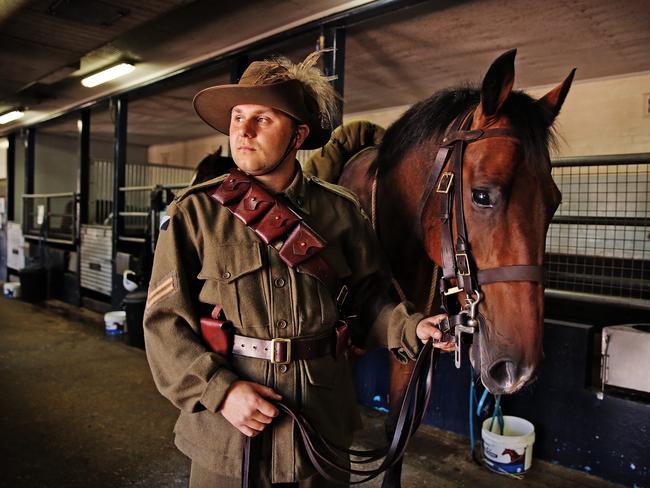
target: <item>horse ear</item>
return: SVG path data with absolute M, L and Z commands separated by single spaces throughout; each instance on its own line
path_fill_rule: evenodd
M 568 93 L 575 75 L 576 69 L 575 67 L 563 82 L 558 85 L 537 101 L 536 103 L 543 107 L 548 114 L 547 124 L 550 126 L 558 115 Z
M 220 157 L 222 152 L 223 147 L 221 144 L 215 152 L 215 156 L 217 157 Z
M 481 91 L 480 114 L 485 117 L 492 117 L 497 114 L 513 88 L 515 74 L 514 67 L 514 61 L 517 51 L 515 48 L 502 54 L 492 63 L 485 76 L 482 84 Z

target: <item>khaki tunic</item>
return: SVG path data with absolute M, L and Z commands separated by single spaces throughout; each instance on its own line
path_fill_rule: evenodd
M 182 411 L 174 429 L 176 446 L 196 463 L 230 478 L 240 477 L 243 437 L 218 411 L 230 384 L 237 379 L 245 379 L 269 386 L 282 395 L 284 401 L 303 412 L 328 439 L 341 446 L 350 445 L 353 431 L 361 425 L 348 363 L 345 357 L 336 360 L 330 356 L 278 365 L 264 360 L 234 356 L 231 361 L 207 349 L 201 338 L 199 318 L 208 315 L 213 305 L 221 304 L 228 319 L 233 322 L 237 334 L 266 339 L 310 335 L 331 331 L 339 315 L 333 295 L 318 279 L 285 266 L 275 248 L 262 243 L 254 233 L 203 191 L 220 183 L 221 177 L 191 188 L 177 198 L 168 210 L 169 219 L 162 227 L 156 250 L 144 321 L 147 356 L 158 390 Z M 379 290 L 378 283 L 388 283 L 387 268 L 370 223 L 353 196 L 343 189 L 304 175 L 299 169 L 293 181 L 283 194 L 293 206 L 328 243 L 321 255 L 334 269 L 339 278 L 350 285 L 352 299 L 364 306 L 367 326 L 403 361 L 414 358 L 420 345 L 414 330 L 422 315 L 412 313 L 408 304 L 392 305 Z M 313 474 L 314 470 L 300 448 L 290 419 L 280 416 L 272 424 L 271 478 L 274 483 L 299 481 Z M 358 337 L 368 336 L 362 325 L 355 331 Z

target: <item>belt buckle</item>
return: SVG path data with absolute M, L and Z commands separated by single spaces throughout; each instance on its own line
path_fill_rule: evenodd
M 283 364 L 287 364 L 291 362 L 291 338 L 273 338 L 271 341 L 272 348 L 271 363 L 276 364 L 282 365 Z M 275 361 L 276 353 L 276 348 L 275 346 L 279 343 L 287 343 L 286 354 L 286 361 Z
M 454 179 L 454 173 L 450 172 L 444 172 L 440 177 L 436 190 L 437 193 L 442 193 L 447 194 L 450 189 Z
M 469 276 L 471 273 L 467 254 L 463 252 L 464 253 L 456 253 L 456 260 L 458 272 L 459 276 Z M 459 264 L 462 260 L 462 266 Z

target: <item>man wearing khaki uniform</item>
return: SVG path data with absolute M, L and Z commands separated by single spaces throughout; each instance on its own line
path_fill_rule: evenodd
M 255 463 L 260 469 L 252 486 L 331 486 L 312 467 L 295 438 L 292 420 L 279 414 L 272 401 L 280 399 L 302 413 L 332 443 L 347 446 L 360 422 L 346 357 L 333 352 L 334 326 L 342 316 L 337 303 L 337 291 L 325 285 L 320 275 L 300 266 L 290 266 L 282 257 L 285 237 L 266 243 L 229 208 L 215 201 L 216 192 L 235 181 L 235 174 L 253 181 L 292 211 L 327 244 L 318 251 L 337 283 L 344 283 L 349 291 L 347 302 L 357 307 L 360 319 L 351 332 L 355 340 L 384 344 L 402 361 L 415 358 L 422 341 L 441 336 L 434 326 L 443 316 L 424 319 L 405 303 L 397 305 L 386 299 L 391 276 L 370 224 L 354 196 L 341 188 L 304 175 L 295 158 L 298 149 L 315 149 L 326 143 L 330 135 L 329 122 L 336 98 L 328 82 L 313 65 L 318 56 L 311 56 L 297 66 L 283 59 L 252 63 L 237 85 L 214 86 L 197 94 L 193 103 L 200 117 L 215 129 L 229 135 L 232 153 L 240 172 L 205 182 L 182 192 L 168 209 L 169 219 L 162 227 L 156 251 L 144 322 L 147 355 L 158 390 L 182 411 L 174 429 L 176 446 L 192 460 L 190 487 L 241 487 L 243 437 L 261 435 L 261 448 Z M 199 320 L 219 304 L 237 334 L 231 355 L 213 353 L 202 336 Z M 286 351 L 282 361 L 260 357 L 261 350 L 274 349 L 280 339 Z M 318 351 L 301 352 L 301 345 L 312 338 Z

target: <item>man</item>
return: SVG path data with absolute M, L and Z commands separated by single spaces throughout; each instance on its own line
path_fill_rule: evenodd
M 297 150 L 319 148 L 330 138 L 329 120 L 337 99 L 330 85 L 314 65 L 318 57 L 314 54 L 297 66 L 283 59 L 251 63 L 238 84 L 212 87 L 198 93 L 193 102 L 199 117 L 221 132 L 229 135 L 232 155 L 239 170 L 188 189 L 168 209 L 169 220 L 162 226 L 156 251 L 144 323 L 148 359 L 158 388 L 182 412 L 174 429 L 176 446 L 192 460 L 190 487 L 241 487 L 243 436 L 260 436 L 261 447 L 253 464 L 260 467 L 252 486 L 330 486 L 314 471 L 295 438 L 292 421 L 279 413 L 273 402 L 282 399 L 309 419 L 330 442 L 348 446 L 359 419 L 346 356 L 336 352 L 335 337 L 345 337 L 345 326 L 340 326 L 344 297 L 358 309 L 359 323 L 350 327 L 354 340 L 383 343 L 402 360 L 414 359 L 423 341 L 441 336 L 435 326 L 444 316 L 424 319 L 406 303 L 395 305 L 386 298 L 391 278 L 370 224 L 353 196 L 341 188 L 304 176 L 295 158 Z M 199 323 L 217 305 L 233 325 L 235 335 L 230 351 L 214 352 Z M 271 238 L 262 229 L 277 229 L 286 224 L 289 231 Z M 263 203 L 272 207 L 260 216 L 249 217 L 262 208 Z

